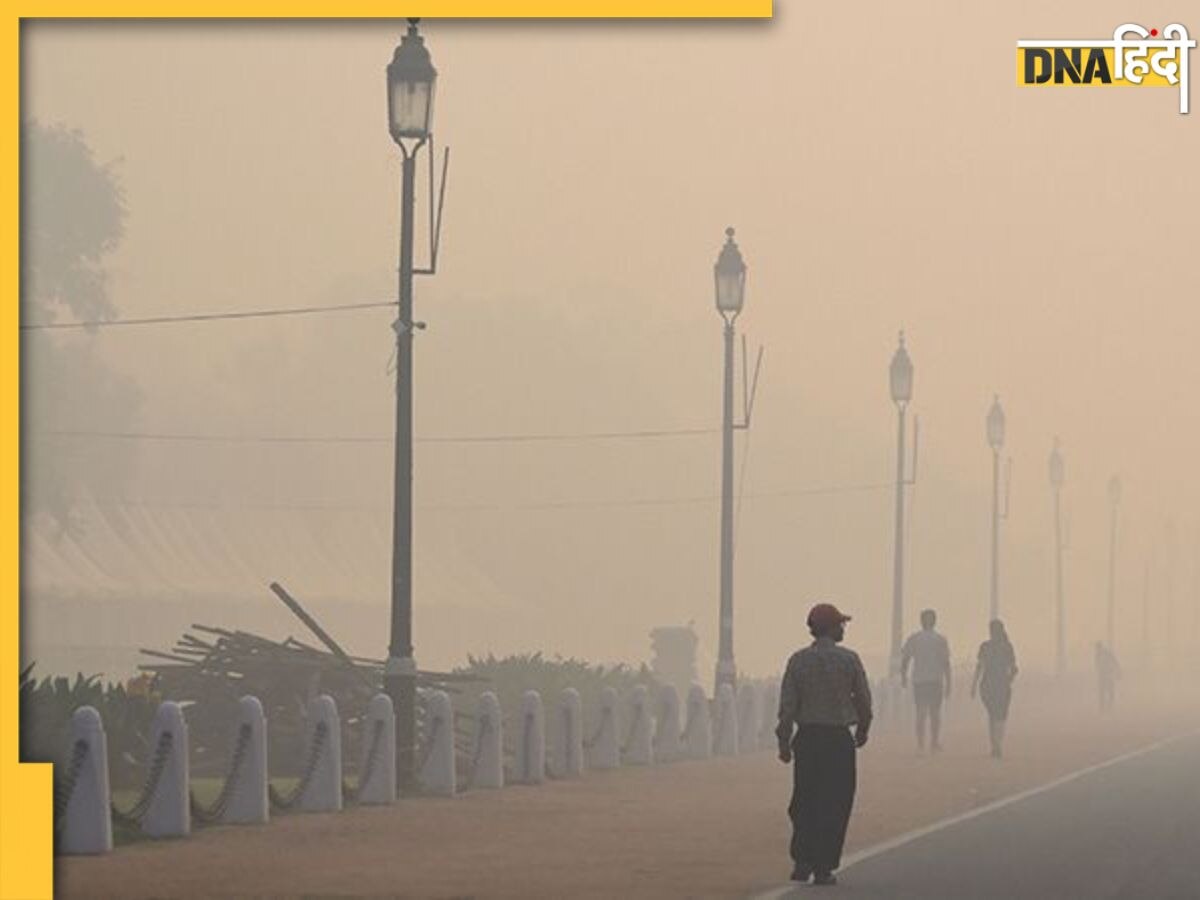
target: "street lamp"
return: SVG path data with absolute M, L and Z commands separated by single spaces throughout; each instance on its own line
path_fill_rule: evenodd
M 999 502 L 1000 494 L 1000 453 L 1004 445 L 1006 424 L 1005 414 L 996 395 L 988 413 L 986 423 L 987 440 L 992 450 L 993 460 L 992 501 L 991 584 L 989 618 L 993 620 L 999 617 L 999 526 L 1001 515 Z
M 1059 677 L 1064 676 L 1066 665 L 1065 626 L 1065 609 L 1063 579 L 1063 543 L 1061 509 L 1061 492 L 1065 477 L 1065 464 L 1060 450 L 1058 438 L 1055 438 L 1053 448 L 1049 460 L 1049 476 L 1054 498 L 1055 560 L 1056 646 L 1056 671 Z
M 383 681 L 395 708 L 397 777 L 400 787 L 409 788 L 415 783 L 416 703 L 416 665 L 413 654 L 412 617 L 413 331 L 422 325 L 413 321 L 413 255 L 416 154 L 431 136 L 434 90 L 437 74 L 417 26 L 419 19 L 409 19 L 409 25 L 387 68 L 388 116 L 389 132 L 402 152 L 401 209 L 398 292 L 398 317 L 393 326 L 396 334 L 396 398 L 394 460 L 394 494 L 390 641 Z
M 896 470 L 893 591 L 891 640 L 889 660 L 889 673 L 894 680 L 899 673 L 903 623 L 903 589 L 905 466 L 906 411 L 912 397 L 913 387 L 913 366 L 905 346 L 904 334 L 901 330 L 898 339 L 898 346 L 892 358 L 889 370 L 889 377 L 891 398 L 897 409 L 897 465 Z
M 1122 494 L 1122 483 L 1119 475 L 1113 475 L 1108 482 L 1108 496 L 1110 507 L 1110 537 L 1108 579 L 1108 595 L 1106 629 L 1107 641 L 1110 651 L 1115 652 L 1115 584 L 1118 526 L 1118 515 Z
M 724 354 L 720 552 L 719 639 L 714 697 L 722 684 L 735 685 L 736 675 L 733 648 L 733 438 L 734 352 L 735 320 L 742 310 L 747 268 L 734 238 L 734 228 L 726 228 L 726 239 L 714 267 L 714 282 L 716 307 L 724 322 Z
M 409 28 L 397 48 L 387 69 L 389 130 L 394 140 L 405 150 L 404 139 L 416 140 L 418 146 L 431 136 L 433 105 L 437 73 L 432 64 L 431 57 L 417 28 L 419 19 L 409 19 Z

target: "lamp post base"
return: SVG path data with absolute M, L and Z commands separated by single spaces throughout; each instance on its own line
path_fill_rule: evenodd
M 416 681 L 417 669 L 414 657 L 389 656 L 383 671 L 383 689 L 392 701 L 395 712 L 397 785 L 400 793 L 414 793 L 417 787 L 417 775 L 415 771 L 416 749 Z
M 736 663 L 731 659 L 718 661 L 715 668 L 715 684 L 714 697 L 721 684 L 727 683 L 736 688 Z

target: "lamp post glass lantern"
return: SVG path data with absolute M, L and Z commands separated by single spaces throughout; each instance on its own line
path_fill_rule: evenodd
M 733 434 L 734 354 L 735 320 L 743 308 L 746 273 L 746 266 L 734 237 L 734 228 L 726 228 L 726 239 L 714 267 L 715 306 L 724 320 L 724 347 L 722 455 L 719 583 L 718 656 L 716 665 L 714 697 L 722 684 L 735 685 L 736 675 L 733 647 L 733 479 L 734 459 Z
M 1049 476 L 1052 487 L 1056 488 L 1061 488 L 1065 479 L 1065 466 L 1058 439 L 1056 437 L 1049 461 Z
M 743 307 L 746 272 L 746 267 L 738 246 L 734 240 L 735 230 L 731 227 L 726 229 L 726 242 L 721 250 L 714 268 L 715 296 L 716 306 L 723 316 L 731 317 L 737 315 Z
M 899 334 L 899 344 L 893 356 L 889 370 L 890 389 L 893 402 L 900 406 L 907 405 L 911 400 L 913 388 L 913 365 L 906 349 L 904 331 Z
M 423 142 L 431 135 L 434 96 L 437 73 L 432 64 L 430 53 L 417 29 L 418 19 L 410 19 L 408 29 L 394 53 L 393 58 L 387 69 L 389 131 L 396 142 L 401 144 L 405 138 Z
M 989 445 L 997 452 L 1003 447 L 1005 441 L 1006 423 L 1005 414 L 996 395 L 987 417 L 987 437 Z

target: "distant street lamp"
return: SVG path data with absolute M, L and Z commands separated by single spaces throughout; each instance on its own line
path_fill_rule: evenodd
M 734 450 L 733 446 L 734 358 L 735 322 L 743 307 L 747 266 L 734 239 L 734 228 L 726 228 L 726 239 L 714 267 L 715 305 L 724 322 L 724 356 L 720 552 L 719 628 L 718 660 L 716 664 L 714 697 L 722 684 L 735 685 L 736 671 L 733 649 L 733 482 Z
M 997 394 L 988 413 L 986 423 L 987 440 L 992 450 L 993 462 L 992 497 L 991 572 L 989 619 L 993 620 L 999 618 L 999 532 L 1001 515 L 1000 504 L 1000 454 L 1005 442 L 1006 419 Z
M 1110 507 L 1110 534 L 1108 580 L 1108 595 L 1106 629 L 1107 643 L 1110 650 L 1115 652 L 1115 606 L 1116 590 L 1115 586 L 1119 507 L 1122 496 L 1122 483 L 1119 476 L 1113 475 L 1108 482 L 1108 496 Z
M 387 68 L 389 132 L 402 152 L 401 212 L 399 258 L 398 317 L 393 327 L 396 333 L 396 396 L 394 462 L 394 498 L 390 642 L 383 680 L 384 689 L 394 704 L 396 719 L 396 759 L 398 784 L 409 788 L 415 781 L 416 705 L 416 663 L 413 655 L 412 624 L 413 331 L 424 325 L 413 321 L 413 260 L 416 154 L 431 137 L 434 92 L 437 74 L 417 26 L 419 19 L 409 19 L 409 26 Z
M 1173 514 L 1167 518 L 1165 530 L 1164 576 L 1165 638 L 1165 663 L 1168 670 L 1175 667 L 1176 623 L 1175 596 L 1174 598 L 1177 528 Z
M 1049 461 L 1049 476 L 1054 498 L 1055 563 L 1056 673 L 1061 677 L 1066 671 L 1065 610 L 1063 579 L 1063 544 L 1061 506 L 1061 492 L 1065 477 L 1065 465 L 1059 446 L 1059 442 L 1056 437 Z
M 899 675 L 903 624 L 904 544 L 904 511 L 906 482 L 905 467 L 906 412 L 912 397 L 914 376 L 913 365 L 905 346 L 904 332 L 900 331 L 898 345 L 889 368 L 889 382 L 891 397 L 897 409 L 897 452 L 895 494 L 893 593 L 889 673 L 893 680 Z M 914 480 L 916 449 L 914 436 Z

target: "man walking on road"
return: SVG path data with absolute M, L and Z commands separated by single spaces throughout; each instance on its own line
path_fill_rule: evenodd
M 794 785 L 788 811 L 793 825 L 791 848 L 794 881 L 805 882 L 812 876 L 815 885 L 836 885 L 835 871 L 839 866 L 856 787 L 856 748 L 866 744 L 872 717 L 871 696 L 863 665 L 856 652 L 837 646 L 844 638 L 844 623 L 851 619 L 831 604 L 819 603 L 811 609 L 807 621 L 814 643 L 790 656 L 782 680 L 778 721 L 779 758 L 785 763 L 794 762 Z M 849 726 L 855 726 L 853 737 Z
M 920 615 L 922 629 L 909 637 L 903 647 L 900 670 L 902 686 L 908 686 L 908 666 L 912 663 L 912 682 L 916 713 L 916 733 L 919 753 L 925 753 L 926 719 L 929 723 L 932 753 L 940 752 L 940 728 L 943 699 L 948 699 L 951 691 L 951 676 L 950 653 L 946 638 L 935 630 L 937 612 L 927 608 Z

